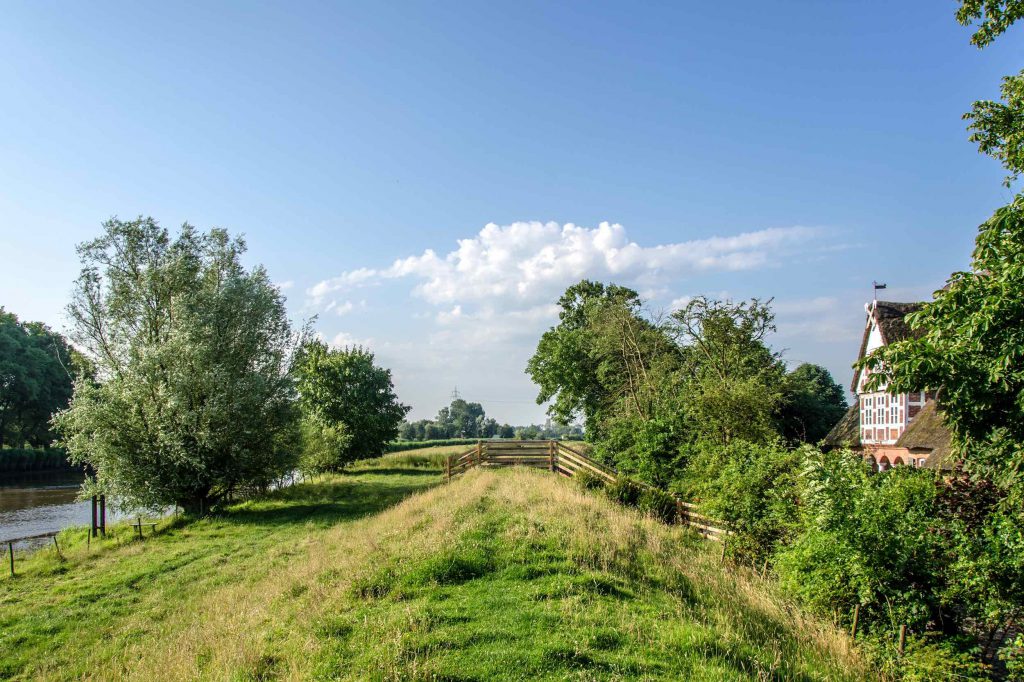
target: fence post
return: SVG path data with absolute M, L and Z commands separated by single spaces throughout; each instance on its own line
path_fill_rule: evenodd
M 64 559 L 59 547 L 57 537 L 58 536 L 54 535 L 53 538 L 54 545 L 59 558 L 63 561 Z
M 98 499 L 96 495 L 93 495 L 91 499 L 91 533 L 92 537 L 97 537 L 97 530 L 98 526 L 97 521 L 97 501 Z
M 851 632 L 851 638 L 854 639 L 856 638 L 859 620 L 859 604 L 855 604 L 854 608 L 852 625 Z
M 556 471 L 555 460 L 555 441 L 551 440 L 553 441 L 549 441 L 549 467 L 551 472 L 553 473 Z
M 14 554 L 13 545 L 13 541 L 7 543 L 8 544 L 10 563 L 10 573 L 12 577 L 15 577 Z
M 906 625 L 904 624 L 900 626 L 899 636 L 898 653 L 900 657 L 903 657 L 905 651 L 906 631 Z
M 101 494 L 99 498 L 100 504 L 100 532 L 105 539 L 106 523 L 106 505 L 105 494 Z
M 482 442 L 478 440 L 476 447 L 476 455 L 477 465 L 480 466 L 482 462 Z
M 139 536 L 140 541 L 144 539 L 142 530 L 141 517 L 137 517 L 137 528 Z

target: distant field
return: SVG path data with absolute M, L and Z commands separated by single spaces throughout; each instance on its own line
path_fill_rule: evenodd
M 249 680 L 296 679 L 393 680 L 517 680 L 548 679 L 843 680 L 874 679 L 838 631 L 802 616 L 756 577 L 721 569 L 716 550 L 677 527 L 664 526 L 543 472 L 527 470 L 475 470 L 444 486 L 439 470 L 400 460 L 402 453 L 371 462 L 351 472 L 283 490 L 262 501 L 238 504 L 219 517 L 165 527 L 159 536 L 130 544 L 125 533 L 87 554 L 81 532 L 66 535 L 65 563 L 48 550 L 25 562 L 19 579 L 0 578 L 0 678 L 28 679 Z
M 374 468 L 384 466 L 432 467 L 440 469 L 444 468 L 444 459 L 451 455 L 464 453 L 474 445 L 459 444 L 461 445 L 433 446 L 428 446 L 416 449 L 386 454 L 380 458 L 363 464 L 361 466 Z

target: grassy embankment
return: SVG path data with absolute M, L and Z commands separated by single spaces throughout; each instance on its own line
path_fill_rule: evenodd
M 45 550 L 24 564 L 22 577 L 0 579 L 0 677 L 66 679 L 82 677 L 144 679 L 624 679 L 864 679 L 871 676 L 841 634 L 799 615 L 756 578 L 720 569 L 716 552 L 677 527 L 665 527 L 543 472 L 477 470 L 444 487 L 438 469 L 417 467 L 401 452 L 347 474 L 281 491 L 264 500 L 238 504 L 220 517 L 165 527 L 158 537 L 119 546 L 115 539 L 87 554 L 82 541 L 68 548 L 64 563 Z

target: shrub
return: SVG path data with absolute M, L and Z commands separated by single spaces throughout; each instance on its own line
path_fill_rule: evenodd
M 734 534 L 730 539 L 730 551 L 735 559 L 758 564 L 773 554 L 778 546 L 786 543 L 796 534 L 799 523 L 797 497 L 797 474 L 802 455 L 779 444 L 755 444 L 737 440 L 725 445 L 713 443 L 699 443 L 686 449 L 690 463 L 683 478 L 677 484 L 685 498 L 700 504 L 702 513 L 727 523 Z
M 302 419 L 300 431 L 302 452 L 299 463 L 300 470 L 304 473 L 312 475 L 341 470 L 349 461 L 347 455 L 352 436 L 343 424 L 328 425 L 314 416 L 308 415 Z
M 641 511 L 666 523 L 674 523 L 678 516 L 676 499 L 668 492 L 655 488 L 647 488 L 641 493 L 638 505 Z
M 574 481 L 581 489 L 588 490 L 599 490 L 605 488 L 606 482 L 604 478 L 586 470 L 582 470 L 574 475 Z
M 865 629 L 888 632 L 903 623 L 922 632 L 945 621 L 949 616 L 940 610 L 944 567 L 948 561 L 942 533 L 937 532 L 936 507 L 937 490 L 933 472 L 903 466 L 871 476 L 859 456 L 843 451 L 824 453 L 808 448 L 800 482 L 804 529 L 792 544 L 777 554 L 776 568 L 783 588 L 822 615 L 839 612 L 845 619 L 855 604 L 861 604 L 860 617 Z
M 978 661 L 976 653 L 964 649 L 957 639 L 943 639 L 941 633 L 926 633 L 924 637 L 915 637 L 908 640 L 905 655 L 896 666 L 903 682 L 930 682 L 934 680 L 984 680 L 989 679 L 985 672 L 985 666 Z
M 1014 640 L 1004 645 L 1000 652 L 1000 658 L 1005 662 L 1007 670 L 1007 679 L 1011 682 L 1024 682 L 1024 634 L 1018 634 Z
M 59 448 L 36 449 L 32 448 L 5 448 L 0 450 L 0 472 L 18 472 L 60 470 L 81 470 L 81 467 L 77 467 L 68 461 L 66 452 Z
M 643 487 L 635 481 L 621 475 L 616 481 L 607 487 L 606 491 L 609 498 L 625 506 L 632 507 L 638 506 L 640 498 L 643 492 Z

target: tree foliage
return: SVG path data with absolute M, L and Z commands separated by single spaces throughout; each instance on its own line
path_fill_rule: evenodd
M 399 426 L 410 408 L 400 403 L 394 391 L 390 370 L 375 365 L 373 353 L 361 347 L 332 349 L 320 340 L 311 340 L 301 350 L 297 371 L 299 395 L 305 422 L 304 432 L 308 435 L 320 434 L 312 442 L 320 452 L 315 458 L 321 468 L 336 470 L 358 459 L 377 457 L 384 453 L 385 445 L 398 436 Z M 333 453 L 333 464 L 325 453 L 324 449 Z
M 960 6 L 956 13 L 956 19 L 961 25 L 970 26 L 978 22 L 977 29 L 971 39 L 972 44 L 980 48 L 987 46 L 1003 33 L 1016 21 L 1024 15 L 1024 0 L 960 0 Z
M 113 219 L 104 224 L 102 236 L 77 247 L 83 266 L 68 312 L 74 327 L 73 339 L 95 365 L 97 383 L 79 377 L 71 404 L 55 420 L 72 461 L 89 464 L 96 470 L 98 486 L 130 507 L 161 507 L 177 504 L 189 509 L 206 508 L 234 492 L 264 488 L 294 466 L 296 425 L 293 384 L 288 373 L 294 344 L 282 297 L 261 266 L 248 271 L 239 261 L 246 245 L 219 229 L 202 235 L 186 223 L 175 238 L 150 217 L 127 221 Z
M 62 336 L 41 323 L 19 321 L 17 316 L 0 308 L 0 447 L 7 446 L 20 447 L 26 444 L 36 447 L 46 447 L 55 438 L 50 425 L 51 416 L 66 407 L 71 397 L 74 375 L 87 373 L 87 369 L 81 361 L 75 359 L 76 353 Z
M 843 389 L 834 379 L 827 369 L 819 365 L 804 363 L 786 375 L 781 384 L 781 398 L 779 408 L 779 419 L 782 436 L 791 443 L 819 443 L 843 416 L 847 409 L 847 405 Z
M 766 335 L 776 329 L 769 301 L 763 302 L 758 299 L 738 302 L 715 300 L 699 295 L 688 302 L 684 308 L 672 314 L 668 326 L 669 333 L 685 351 L 681 381 L 683 409 L 687 412 L 695 440 L 726 444 L 735 438 L 754 443 L 769 443 L 777 434 L 775 417 L 782 394 L 781 390 L 785 369 L 779 354 L 771 350 L 765 342 Z

